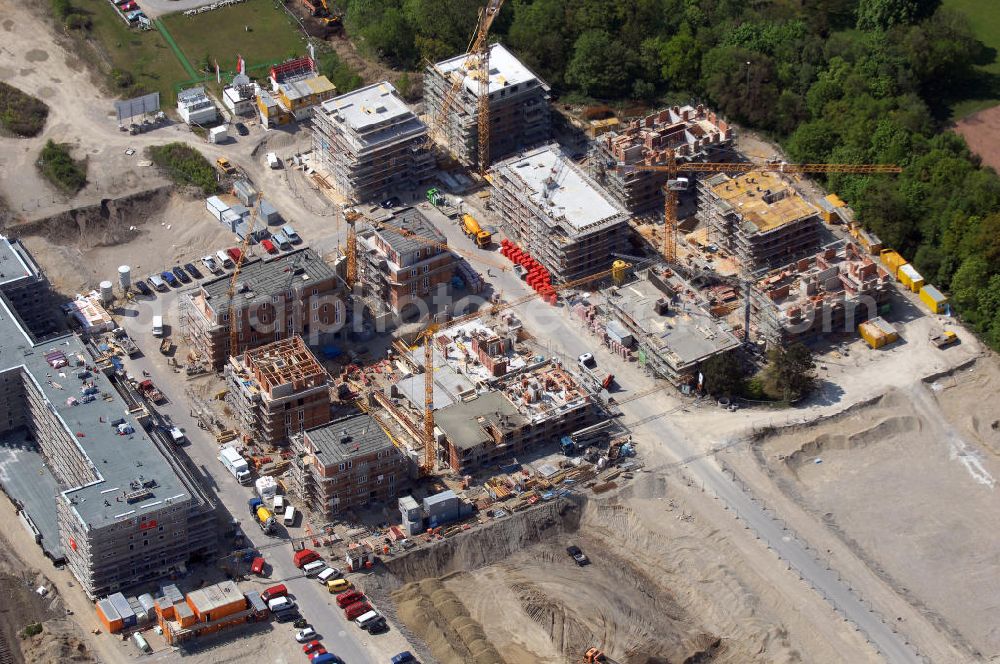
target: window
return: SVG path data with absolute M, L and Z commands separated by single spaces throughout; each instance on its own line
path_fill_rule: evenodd
M 416 277 L 418 273 L 417 269 L 415 268 L 414 268 L 410 270 L 410 277 Z
M 277 303 L 278 301 L 278 296 L 276 295 L 272 295 L 271 300 L 272 303 Z
M 425 274 L 429 273 L 430 269 L 430 267 L 429 265 L 425 265 L 422 270 L 424 274 Z
M 341 463 L 340 465 L 339 463 L 339 471 L 343 471 L 346 469 L 346 465 L 345 463 Z
M 312 304 L 312 308 L 314 311 L 319 309 L 319 303 L 315 301 Z

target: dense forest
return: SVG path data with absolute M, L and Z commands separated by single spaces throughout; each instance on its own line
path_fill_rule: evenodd
M 962 138 L 946 130 L 950 104 L 1000 86 L 975 66 L 993 61 L 997 54 L 974 38 L 966 17 L 940 7 L 940 0 L 508 0 L 494 25 L 493 36 L 508 45 L 565 100 L 641 101 L 651 105 L 699 100 L 718 109 L 730 119 L 775 137 L 794 161 L 896 163 L 906 168 L 902 176 L 832 176 L 827 185 L 851 203 L 863 223 L 914 263 L 928 281 L 951 293 L 956 310 L 996 348 L 1000 349 L 1000 178 L 969 152 Z M 413 68 L 466 50 L 482 0 L 348 0 L 347 27 L 363 48 L 396 66 Z

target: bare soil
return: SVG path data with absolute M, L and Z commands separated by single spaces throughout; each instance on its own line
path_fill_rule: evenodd
M 1000 106 L 995 106 L 969 115 L 957 122 L 954 128 L 956 132 L 964 137 L 971 150 L 981 157 L 983 163 L 1000 171 Z
M 976 661 L 1000 655 L 1000 610 L 997 606 L 995 579 L 1000 578 L 1000 559 L 995 555 L 1000 541 L 1000 515 L 995 508 L 995 492 L 1000 466 L 995 450 L 983 445 L 982 433 L 993 432 L 989 411 L 996 413 L 1000 402 L 995 391 L 982 391 L 1000 375 L 995 358 L 987 358 L 968 369 L 907 388 L 890 390 L 884 396 L 818 423 L 783 429 L 762 438 L 756 448 L 759 461 L 771 470 L 778 487 L 844 541 L 865 564 Z

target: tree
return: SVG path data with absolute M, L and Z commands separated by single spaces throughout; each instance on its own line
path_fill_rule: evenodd
M 704 379 L 704 388 L 710 395 L 730 397 L 742 393 L 744 386 L 744 373 L 739 359 L 734 352 L 713 356 L 704 362 L 701 369 Z
M 871 31 L 886 31 L 898 25 L 904 25 L 916 22 L 933 14 L 940 4 L 940 0 L 860 0 L 857 11 L 857 29 Z
M 800 343 L 795 343 L 787 347 L 774 347 L 768 353 L 768 364 L 765 368 L 762 377 L 765 393 L 772 398 L 790 401 L 806 396 L 815 386 L 814 363 L 812 353 L 807 347 Z
M 580 35 L 575 44 L 573 55 L 566 72 L 566 81 L 585 95 L 597 98 L 618 98 L 631 92 L 632 86 L 630 67 L 631 56 L 624 46 L 612 38 L 608 32 L 601 30 L 590 30 Z
M 531 4 L 521 3 L 514 5 L 514 18 L 509 30 L 509 41 L 512 48 L 531 67 L 552 85 L 561 85 L 571 50 L 571 43 L 565 34 L 567 9 L 563 0 L 537 0 Z
M 702 78 L 706 91 L 723 112 L 737 120 L 762 128 L 772 128 L 775 119 L 771 112 L 779 96 L 775 67 L 770 57 L 736 46 L 721 46 L 710 50 L 702 60 Z

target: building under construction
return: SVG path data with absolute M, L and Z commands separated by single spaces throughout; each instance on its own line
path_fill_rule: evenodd
M 548 86 L 503 46 L 496 43 L 491 45 L 489 58 L 490 160 L 494 162 L 523 149 L 549 140 L 551 132 Z M 478 168 L 478 138 L 477 108 L 480 79 L 477 56 L 465 54 L 428 66 L 424 79 L 424 94 L 427 116 L 440 124 L 434 126 L 439 135 L 435 136 L 462 164 Z M 461 82 L 444 118 L 440 117 L 445 98 L 451 91 L 460 76 Z
M 346 287 L 338 275 L 309 247 L 266 259 L 250 259 L 243 263 L 235 292 L 230 299 L 231 274 L 204 281 L 193 293 L 181 295 L 182 324 L 199 362 L 216 371 L 222 371 L 229 357 L 266 344 L 300 334 L 314 344 L 327 342 L 338 335 L 345 322 L 346 310 L 343 298 Z M 237 345 L 236 349 L 230 349 L 230 307 L 233 311 Z
M 416 302 L 434 293 L 440 286 L 449 284 L 455 274 L 456 262 L 454 255 L 447 249 L 447 239 L 417 207 L 397 209 L 391 216 L 372 223 L 371 227 L 359 232 L 357 245 L 359 272 L 368 306 L 376 315 L 382 308 L 405 319 L 420 311 L 414 307 Z
M 360 413 L 338 419 L 323 426 L 312 428 L 292 438 L 293 447 L 297 453 L 293 465 L 292 481 L 309 508 L 330 520 L 345 511 L 362 508 L 372 504 L 383 504 L 391 502 L 409 488 L 412 464 L 394 444 L 387 434 L 369 414 Z
M 887 305 L 894 278 L 858 245 L 848 241 L 838 241 L 816 254 L 767 273 L 751 290 L 753 323 L 761 337 L 771 343 L 786 344 L 796 341 L 808 341 L 830 333 L 854 333 L 860 323 L 879 315 L 879 309 Z
M 625 129 L 603 133 L 594 143 L 588 166 L 594 177 L 623 206 L 633 214 L 644 214 L 663 207 L 664 201 L 662 190 L 666 181 L 666 173 L 654 171 L 617 171 L 617 165 L 655 165 L 663 163 L 668 150 L 673 150 L 677 161 L 725 161 L 724 150 L 729 147 L 734 137 L 734 130 L 711 110 L 700 105 L 668 108 L 640 119 L 631 120 Z
M 735 256 L 744 271 L 753 272 L 763 268 L 784 264 L 815 250 L 820 242 L 820 211 L 804 199 L 780 173 L 752 172 L 735 177 L 720 173 L 699 181 L 699 211 L 708 224 L 711 239 Z
M 628 213 L 599 185 L 562 152 L 556 144 L 533 149 L 496 164 L 492 169 L 493 203 L 509 237 L 547 269 L 554 281 L 564 282 L 609 269 L 613 254 L 625 250 L 629 231 Z
M 227 399 L 241 430 L 260 444 L 270 447 L 286 445 L 292 435 L 328 423 L 331 417 L 331 406 L 329 376 L 306 345 L 301 337 L 297 336 L 270 343 L 248 351 L 238 357 L 231 357 L 224 370 L 228 389 Z
M 638 279 L 606 292 L 610 318 L 620 321 L 633 338 L 625 345 L 637 347 L 639 364 L 650 368 L 658 375 L 678 386 L 696 383 L 698 370 L 703 362 L 714 356 L 734 351 L 741 344 L 728 325 L 712 316 L 708 310 L 708 304 L 697 291 L 671 271 L 649 269 Z M 626 335 L 617 334 L 620 340 Z
M 561 437 L 582 429 L 592 422 L 594 410 L 590 397 L 571 375 L 556 363 L 542 362 L 508 375 L 494 384 L 491 390 L 436 411 L 435 422 L 442 435 L 438 449 L 438 462 L 448 465 L 454 473 L 466 474 L 559 441 Z
M 317 166 L 328 175 L 331 185 L 352 203 L 361 203 L 389 196 L 397 190 L 413 188 L 429 181 L 434 167 L 433 154 L 425 148 L 427 128 L 409 108 L 388 80 L 338 96 L 323 103 L 315 112 L 313 122 L 313 150 Z

